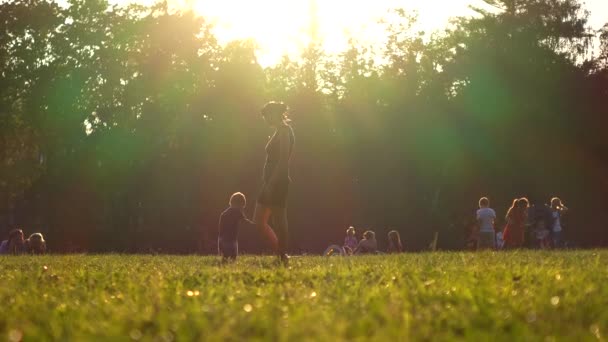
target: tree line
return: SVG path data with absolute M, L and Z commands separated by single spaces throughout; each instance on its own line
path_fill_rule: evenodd
M 387 44 L 379 50 L 352 39 L 349 49 L 338 55 L 327 55 L 314 40 L 297 59 L 285 57 L 278 65 L 264 68 L 257 62 L 255 41 L 236 41 L 220 46 L 204 16 L 171 10 L 166 2 L 153 5 L 110 6 L 106 0 L 77 1 L 11 0 L 0 2 L 0 231 L 16 227 L 45 233 L 51 251 L 214 252 L 218 216 L 232 192 L 241 191 L 248 196 L 250 212 L 260 185 L 265 143 L 271 133 L 260 118 L 259 109 L 267 100 L 280 100 L 289 104 L 297 140 L 292 169 L 293 185 L 289 201 L 292 251 L 312 253 L 341 240 L 348 225 L 375 230 L 380 238 L 393 229 L 400 231 L 407 249 L 423 249 L 438 231 L 440 248 L 462 247 L 463 232 L 480 196 L 489 196 L 500 216 L 514 197 L 526 196 L 538 202 L 558 194 L 572 209 L 566 236 L 581 246 L 606 245 L 608 234 L 604 228 L 608 219 L 608 142 L 604 132 L 608 122 L 608 25 L 596 32 L 587 23 L 588 14 L 578 0 L 484 0 L 493 10 L 476 9 L 478 16 L 455 19 L 453 27 L 430 36 L 414 29 L 415 19 L 406 10 L 394 9 L 386 26 Z M 253 231 L 243 230 L 241 248 L 254 253 L 265 247 Z

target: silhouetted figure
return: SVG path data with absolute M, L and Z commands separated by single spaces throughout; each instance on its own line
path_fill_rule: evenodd
M 536 248 L 546 248 L 546 244 L 549 238 L 549 229 L 552 225 L 553 217 L 551 208 L 540 201 L 538 198 L 534 198 L 528 212 L 529 239 L 529 247 Z
M 290 182 L 289 169 L 289 164 L 295 140 L 293 130 L 289 124 L 290 120 L 287 117 L 288 107 L 282 102 L 269 102 L 263 108 L 261 112 L 264 119 L 269 126 L 276 130 L 266 145 L 267 158 L 264 167 L 263 176 L 264 184 L 257 200 L 254 217 L 257 226 L 260 231 L 272 244 L 275 252 L 283 263 L 288 263 L 287 249 L 288 233 L 288 223 L 286 211 L 288 192 Z M 268 223 L 271 216 L 274 228 L 278 234 L 278 237 Z
M 359 241 L 357 248 L 355 249 L 354 254 L 377 254 L 377 242 L 375 238 L 375 233 L 372 231 L 366 231 L 363 235 L 363 239 Z
M 402 253 L 403 251 L 403 247 L 401 242 L 400 235 L 398 231 L 393 230 L 388 233 L 388 253 Z
M 534 234 L 536 239 L 536 247 L 542 249 L 549 249 L 551 246 L 550 231 L 549 231 L 547 222 L 543 219 L 538 221 L 535 226 Z
M 479 227 L 479 238 L 478 247 L 481 249 L 495 249 L 495 229 L 494 225 L 496 217 L 496 213 L 493 209 L 489 207 L 490 203 L 488 198 L 482 197 L 479 201 L 479 208 L 476 213 L 476 217 Z
M 508 211 L 506 217 L 507 224 L 503 232 L 504 248 L 508 249 L 519 248 L 523 246 L 525 234 L 525 227 L 527 219 L 527 211 L 529 206 L 529 202 L 525 197 L 520 199 L 515 199 Z
M 230 259 L 235 260 L 238 254 L 238 232 L 239 224 L 244 221 L 254 224 L 253 222 L 247 219 L 244 213 L 244 209 L 246 206 L 246 198 L 242 193 L 238 192 L 230 196 L 229 207 L 221 214 L 219 222 L 218 253 L 225 260 Z
M 27 252 L 31 254 L 41 255 L 46 253 L 47 247 L 46 248 L 46 243 L 42 234 L 40 233 L 35 233 L 30 235 L 30 237 L 26 240 L 26 244 Z
M 551 230 L 552 244 L 554 248 L 559 248 L 563 247 L 563 240 L 562 236 L 563 226 L 562 217 L 562 213 L 569 209 L 562 203 L 561 198 L 555 197 L 551 199 L 551 207 L 552 215 Z
M 355 228 L 351 226 L 346 231 L 346 235 L 343 248 L 346 254 L 352 254 L 354 250 L 355 250 L 358 244 L 358 241 L 356 237 L 356 233 Z
M 0 254 L 9 254 L 14 255 L 23 254 L 25 251 L 25 245 L 24 234 L 21 229 L 14 229 L 9 232 L 9 239 L 5 240 L 0 243 Z
M 465 242 L 465 246 L 466 250 L 472 251 L 476 251 L 478 249 L 479 241 L 479 225 L 476 219 L 475 220 L 467 215 L 467 218 L 462 220 L 462 227 L 464 228 Z

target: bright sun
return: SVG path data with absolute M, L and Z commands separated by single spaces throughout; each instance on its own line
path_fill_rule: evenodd
M 262 66 L 270 66 L 276 64 L 286 54 L 292 57 L 298 56 L 304 47 L 309 45 L 313 31 L 327 53 L 343 51 L 350 37 L 367 45 L 382 45 L 386 37 L 383 26 L 377 22 L 388 13 L 389 9 L 400 8 L 419 15 L 416 29 L 427 33 L 445 28 L 452 17 L 472 15 L 474 13 L 468 6 L 485 7 L 482 0 L 167 0 L 172 5 L 179 8 L 190 9 L 203 16 L 215 25 L 214 33 L 221 44 L 238 39 L 254 39 L 259 46 L 258 59 Z M 590 24 L 597 30 L 608 21 L 608 2 L 604 0 L 584 0 L 585 8 L 591 10 Z M 151 5 L 156 0 L 108 0 L 112 3 L 138 2 Z
M 471 10 L 467 6 L 474 0 L 382 0 L 364 1 L 342 0 L 213 0 L 192 0 L 187 2 L 189 7 L 215 24 L 215 33 L 221 44 L 236 39 L 253 39 L 258 43 L 260 51 L 258 55 L 261 65 L 268 66 L 277 63 L 283 55 L 297 56 L 301 49 L 309 44 L 311 36 L 315 34 L 322 43 L 324 49 L 329 53 L 342 51 L 347 45 L 349 37 L 354 37 L 359 41 L 370 44 L 379 44 L 386 38 L 382 26 L 378 21 L 392 8 L 401 8 L 418 13 L 418 23 L 420 30 L 429 31 L 440 29 L 446 26 L 450 17 L 471 14 Z

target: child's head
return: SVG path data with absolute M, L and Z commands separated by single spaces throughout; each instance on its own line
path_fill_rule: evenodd
M 20 229 L 14 229 L 9 232 L 9 236 L 8 240 L 9 244 L 12 242 L 17 242 L 17 243 L 25 241 L 24 240 L 24 234 L 22 230 Z
M 347 236 L 349 236 L 354 237 L 356 234 L 355 228 L 352 226 L 350 226 L 346 231 Z
M 14 229 L 9 233 L 8 246 L 9 252 L 13 254 L 18 253 L 21 251 L 25 243 L 23 231 L 20 229 Z
M 375 239 L 375 233 L 373 231 L 369 230 L 367 231 L 363 234 L 363 237 L 368 240 Z
M 44 254 L 46 250 L 46 244 L 42 234 L 40 233 L 33 233 L 28 239 L 28 246 L 29 252 L 33 253 L 34 254 Z
M 563 207 L 563 205 L 560 198 L 556 197 L 553 197 L 551 200 L 551 207 L 555 209 L 559 209 L 559 208 Z
M 524 197 L 517 200 L 517 204 L 516 204 L 518 208 L 523 209 L 527 208 L 529 207 L 529 203 L 528 199 Z
M 479 207 L 482 208 L 488 208 L 490 203 L 488 198 L 486 197 L 482 197 L 479 201 Z
M 238 192 L 233 194 L 230 198 L 229 203 L 230 206 L 236 208 L 245 208 L 246 206 L 246 199 L 245 195 L 240 192 Z

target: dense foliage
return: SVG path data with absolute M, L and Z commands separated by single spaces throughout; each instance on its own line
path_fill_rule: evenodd
M 270 133 L 258 115 L 262 103 L 275 98 L 290 104 L 298 144 L 292 166 L 293 185 L 289 204 L 293 251 L 317 251 L 341 239 L 347 225 L 375 229 L 382 239 L 390 228 L 400 230 L 408 248 L 423 248 L 438 230 L 440 248 L 461 247 L 464 225 L 482 194 L 491 198 L 501 217 L 514 196 L 529 196 L 540 202 L 558 194 L 571 208 L 567 238 L 585 246 L 607 243 L 608 167 L 608 144 L 604 132 L 608 119 L 608 28 L 595 33 L 587 25 L 585 12 L 577 0 L 486 0 L 496 11 L 479 10 L 477 17 L 458 19 L 454 28 L 430 38 L 412 28 L 413 21 L 404 10 L 394 10 L 387 25 L 387 43 L 383 49 L 372 49 L 353 41 L 349 50 L 338 56 L 328 56 L 314 41 L 298 60 L 286 58 L 274 67 L 262 68 L 257 61 L 254 41 L 236 41 L 224 46 L 218 44 L 205 20 L 190 13 L 171 12 L 167 5 L 112 7 L 104 0 L 68 1 L 66 6 L 43 0 L 13 0 L 0 2 L 0 229 L 18 226 L 47 234 L 53 250 L 142 251 L 159 248 L 172 252 L 213 251 L 218 216 L 232 192 L 243 191 L 249 197 L 251 210 L 260 182 L 265 143 Z M 245 230 L 241 247 L 254 252 L 260 244 L 254 232 Z

